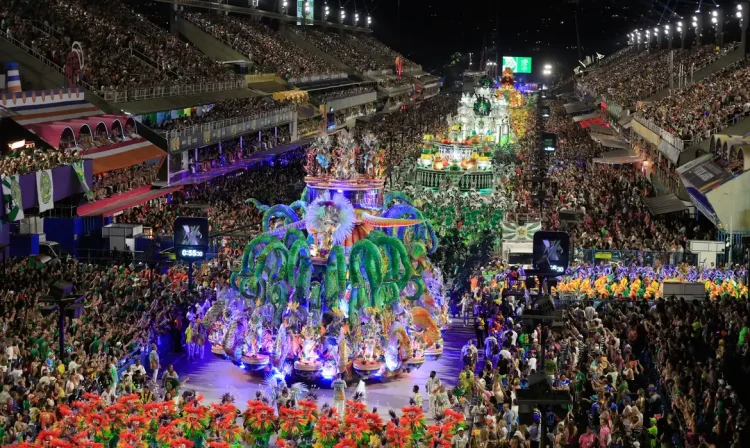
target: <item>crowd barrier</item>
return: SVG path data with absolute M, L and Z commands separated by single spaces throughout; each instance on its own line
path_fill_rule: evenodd
M 175 96 L 192 95 L 203 93 L 233 90 L 247 89 L 247 81 L 243 76 L 235 80 L 222 82 L 193 84 L 185 85 L 178 84 L 169 86 L 163 86 L 113 91 L 107 90 L 100 92 L 108 103 L 121 103 L 133 101 L 145 100 Z
M 634 263 L 641 266 L 648 266 L 655 267 L 659 264 L 663 265 L 668 264 L 675 265 L 687 261 L 693 261 L 684 256 L 685 252 L 672 252 L 625 250 L 606 250 L 575 248 L 573 251 L 573 259 L 590 264 L 607 263 L 616 263 L 623 266 L 627 266 Z

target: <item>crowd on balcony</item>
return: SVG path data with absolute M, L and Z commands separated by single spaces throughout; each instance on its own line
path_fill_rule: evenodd
M 266 25 L 257 21 L 253 21 L 248 17 L 231 16 L 220 14 L 215 14 L 191 12 L 185 14 L 185 18 L 206 32 L 229 45 L 259 67 L 259 72 L 275 72 L 285 78 L 292 78 L 331 74 L 342 72 L 338 68 L 321 58 L 301 48 Z
M 659 91 L 669 86 L 670 64 L 670 51 L 652 49 L 638 53 L 632 50 L 627 57 L 619 58 L 611 64 L 599 65 L 597 70 L 593 70 L 585 75 L 581 82 L 599 95 L 605 94 L 609 100 L 624 106 L 631 106 L 637 101 L 644 100 Z M 679 73 L 679 66 L 683 67 L 685 73 L 694 72 L 733 51 L 738 43 L 731 43 L 720 49 L 713 45 L 706 45 L 694 47 L 688 50 L 675 50 L 673 62 L 675 73 Z
M 96 200 L 107 198 L 120 193 L 124 193 L 137 188 L 151 184 L 155 181 L 160 164 L 156 163 L 142 163 L 133 166 L 94 175 L 91 189 L 93 192 Z
M 20 175 L 32 173 L 43 170 L 55 168 L 73 163 L 82 160 L 77 151 L 48 149 L 35 148 L 37 149 L 24 149 L 9 151 L 0 156 L 0 174 L 5 175 Z
M 371 85 L 364 85 L 362 86 L 346 87 L 346 88 L 331 90 L 326 92 L 318 93 L 313 92 L 310 94 L 311 98 L 321 103 L 329 102 L 335 100 L 351 97 L 367 93 L 373 92 L 375 88 Z
M 397 56 L 401 58 L 403 62 L 403 68 L 406 69 L 416 67 L 419 65 L 372 37 L 361 33 L 356 34 L 350 34 L 346 36 L 349 39 L 361 48 L 372 53 L 379 58 L 389 61 L 394 67 Z
M 414 84 L 414 79 L 404 76 L 399 77 L 393 77 L 378 81 L 378 85 L 386 89 L 391 89 L 393 88 L 406 86 Z
M 192 126 L 229 119 L 249 120 L 270 112 L 282 110 L 283 106 L 268 96 L 258 96 L 249 98 L 231 99 L 223 100 L 216 103 L 209 109 L 198 115 L 185 116 L 166 120 L 161 123 L 156 125 L 151 125 L 156 129 L 166 131 L 181 130 Z
M 73 42 L 79 42 L 83 48 L 85 65 L 79 79 L 89 84 L 99 93 L 117 90 L 158 87 L 236 80 L 236 76 L 208 58 L 190 45 L 152 24 L 117 0 L 107 0 L 96 2 L 85 0 L 23 0 L 5 6 L 1 12 L 6 35 L 28 46 L 60 66 L 64 66 Z M 23 22 L 24 18 L 35 22 Z
M 262 214 L 251 204 L 244 202 L 249 198 L 253 197 L 264 203 L 289 203 L 299 198 L 303 185 L 304 172 L 302 165 L 303 149 L 298 149 L 275 158 L 273 166 L 255 167 L 236 176 L 229 176 L 218 178 L 208 183 L 188 187 L 173 194 L 170 201 L 157 201 L 126 210 L 117 220 L 123 223 L 140 223 L 151 228 L 153 235 L 170 235 L 173 231 L 174 219 L 179 216 L 208 216 L 212 233 L 239 228 L 245 229 L 244 234 L 251 234 L 260 230 L 260 218 Z M 184 207 L 201 203 L 205 208 Z
M 651 121 L 664 130 L 686 141 L 696 142 L 709 137 L 711 133 L 728 125 L 750 112 L 750 92 L 748 88 L 750 80 L 750 68 L 745 61 L 741 61 L 709 76 L 701 81 L 678 92 L 648 105 L 640 112 L 641 116 Z
M 361 73 L 370 71 L 387 69 L 393 67 L 379 62 L 370 57 L 365 51 L 345 40 L 337 33 L 323 31 L 309 27 L 295 27 L 291 29 L 319 49 L 350 67 Z

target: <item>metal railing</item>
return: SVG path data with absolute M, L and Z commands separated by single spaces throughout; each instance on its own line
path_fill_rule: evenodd
M 163 131 L 155 130 L 169 139 L 191 135 L 216 129 L 224 129 L 238 124 L 273 116 L 276 116 L 296 111 L 295 106 L 285 106 L 270 111 L 262 112 L 248 116 L 224 119 L 191 126 L 179 129 L 167 131 Z
M 40 61 L 49 67 L 55 70 L 65 76 L 65 69 L 48 58 L 43 54 L 29 47 L 22 42 L 14 38 L 8 36 L 4 33 L 0 33 L 0 39 L 4 40 L 19 48 Z M 90 91 L 94 92 L 93 87 L 84 81 L 78 81 L 79 84 Z
M 649 266 L 654 267 L 658 264 L 666 265 L 664 264 L 675 265 L 681 263 L 686 259 L 684 256 L 685 252 L 670 252 L 627 250 L 607 250 L 576 248 L 573 251 L 573 256 L 575 260 L 591 264 L 597 264 L 601 262 L 617 263 L 621 265 L 625 266 L 635 263 L 640 266 Z
M 134 89 L 118 90 L 106 90 L 101 93 L 106 101 L 112 103 L 118 103 L 176 96 L 191 95 L 203 93 L 243 89 L 247 88 L 247 83 L 243 76 L 235 80 L 229 81 L 210 83 L 204 83 L 185 85 L 179 85 L 151 87 Z
M 341 79 L 345 79 L 349 76 L 346 73 L 340 72 L 339 73 L 327 74 L 310 76 L 302 77 L 293 77 L 288 79 L 288 83 L 295 84 L 299 83 L 303 84 L 311 82 L 323 81 Z
M 651 120 L 643 117 L 637 114 L 633 118 L 639 123 L 659 136 L 663 140 L 677 149 L 681 152 L 685 149 L 685 143 L 687 143 L 689 148 L 692 144 L 694 140 L 684 140 L 680 137 L 669 132 L 657 125 Z

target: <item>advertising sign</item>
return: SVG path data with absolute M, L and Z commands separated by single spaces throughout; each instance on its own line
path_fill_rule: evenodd
M 525 57 L 503 56 L 502 59 L 502 68 L 503 70 L 507 67 L 511 69 L 514 73 L 525 74 L 530 74 L 532 71 L 532 57 Z
M 305 21 L 312 21 L 314 18 L 314 0 L 297 0 L 297 14 L 298 20 L 297 24 L 300 25 Z
M 209 229 L 208 218 L 202 217 L 176 217 L 173 230 L 175 255 L 178 260 L 192 260 L 205 258 L 209 243 Z
M 543 231 L 539 231 L 533 234 L 533 250 L 534 268 L 544 273 L 563 273 L 567 268 L 569 264 L 570 238 L 568 234 L 563 232 Z

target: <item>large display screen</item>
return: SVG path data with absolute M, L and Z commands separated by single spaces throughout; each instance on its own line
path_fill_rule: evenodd
M 176 217 L 173 230 L 174 240 L 174 246 L 175 254 L 177 259 L 203 259 L 208 249 L 209 241 L 209 229 L 208 218 L 202 217 Z
M 302 26 L 302 23 L 314 20 L 314 0 L 297 0 L 297 16 L 298 20 L 297 24 Z
M 525 57 L 503 56 L 502 59 L 502 68 L 503 70 L 507 67 L 511 69 L 514 73 L 525 74 L 530 74 L 532 71 L 532 57 Z
M 564 232 L 544 231 L 539 231 L 534 233 L 533 244 L 533 254 L 534 268 L 542 273 L 563 273 L 567 268 L 569 264 L 570 242 L 570 238 L 568 234 Z

